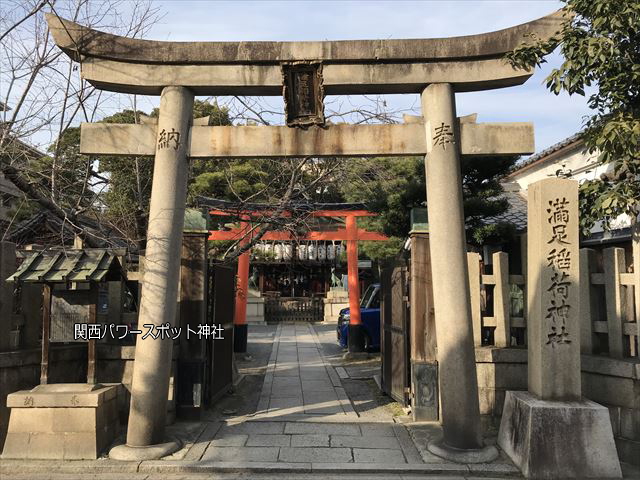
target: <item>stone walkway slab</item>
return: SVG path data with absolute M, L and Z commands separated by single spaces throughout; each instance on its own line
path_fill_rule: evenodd
M 394 437 L 384 437 L 362 436 L 351 436 L 333 435 L 331 438 L 331 447 L 355 447 L 373 449 L 386 449 L 401 450 L 400 442 Z
M 331 365 L 325 361 L 315 332 L 310 325 L 280 325 L 275 335 L 273 348 L 265 376 L 255 419 L 269 418 L 283 420 L 290 419 L 292 415 L 313 417 L 341 415 L 348 418 L 358 418 L 340 382 L 340 378 Z
M 350 449 L 346 448 L 333 448 L 311 447 L 289 447 L 280 449 L 280 453 L 279 460 L 286 462 L 306 462 L 331 463 L 338 462 L 343 463 L 352 461 L 352 453 Z
M 205 452 L 202 458 L 203 461 L 222 461 L 245 462 L 274 462 L 278 460 L 279 447 L 219 447 L 211 445 Z

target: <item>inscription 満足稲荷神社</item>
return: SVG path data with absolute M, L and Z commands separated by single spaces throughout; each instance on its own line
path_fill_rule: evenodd
M 549 295 L 545 319 L 549 321 L 547 337 L 547 343 L 554 347 L 559 344 L 566 344 L 571 343 L 570 335 L 567 326 L 568 316 L 572 307 L 568 302 L 571 284 L 568 272 L 571 267 L 571 252 L 562 246 L 571 244 L 567 240 L 567 227 L 569 220 L 568 200 L 563 197 L 549 201 L 549 208 L 547 208 L 548 222 L 551 227 L 551 238 L 547 243 L 550 249 L 547 256 L 548 265 L 551 269 L 551 283 L 547 291 Z

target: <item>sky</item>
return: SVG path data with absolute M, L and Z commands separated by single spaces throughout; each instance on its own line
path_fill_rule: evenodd
M 254 1 L 185 1 L 153 1 L 166 15 L 144 35 L 149 39 L 179 41 L 215 41 L 272 40 L 277 41 L 448 37 L 481 33 L 505 28 L 539 18 L 556 10 L 562 6 L 561 2 L 553 0 L 458 0 L 449 1 L 429 0 L 415 1 L 351 0 L 335 1 L 266 0 Z M 459 116 L 478 112 L 478 122 L 533 121 L 535 126 L 536 151 L 540 151 L 580 131 L 584 116 L 589 114 L 585 97 L 564 95 L 556 96 L 545 89 L 544 80 L 553 67 L 561 65 L 560 55 L 555 55 L 523 85 L 491 91 L 457 94 L 457 107 Z M 386 98 L 391 109 L 416 109 L 419 105 L 418 95 L 393 95 Z M 279 99 L 268 99 L 276 109 L 282 108 Z M 148 109 L 156 104 L 156 99 L 149 99 Z

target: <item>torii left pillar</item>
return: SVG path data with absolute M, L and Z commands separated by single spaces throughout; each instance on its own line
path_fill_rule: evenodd
M 247 310 L 249 268 L 250 258 L 250 251 L 248 250 L 239 256 L 238 260 L 237 277 L 237 286 L 235 302 L 234 323 L 234 352 L 243 353 L 247 352 L 247 345 L 248 331 L 246 314 Z M 241 247 L 246 245 L 250 242 L 249 233 L 249 223 L 244 221 L 240 224 L 243 232 L 243 237 L 239 244 Z
M 139 319 L 139 325 L 152 324 L 156 326 L 167 324 L 173 325 L 176 317 L 182 237 L 187 189 L 188 167 L 187 151 L 194 97 L 192 92 L 183 87 L 170 86 L 164 88 L 161 95 L 154 168 L 147 235 L 147 243 Z M 141 460 L 159 458 L 177 450 L 179 446 L 176 442 L 164 442 L 173 339 L 137 336 L 126 445 L 116 447 L 110 451 L 110 457 L 119 460 Z

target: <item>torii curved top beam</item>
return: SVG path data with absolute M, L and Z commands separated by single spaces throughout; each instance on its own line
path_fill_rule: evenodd
M 242 63 L 273 64 L 302 60 L 315 60 L 327 63 L 356 62 L 416 62 L 494 57 L 499 57 L 512 50 L 532 34 L 543 39 L 557 32 L 563 11 L 559 10 L 547 16 L 519 25 L 497 31 L 473 35 L 443 38 L 367 40 L 279 42 L 269 41 L 231 42 L 179 42 L 146 40 L 123 37 L 98 31 L 58 17 L 53 14 L 46 14 L 49 27 L 57 45 L 75 60 L 80 60 L 80 56 L 95 57 L 119 61 L 137 63 L 188 64 L 235 64 Z
M 211 94 L 280 95 L 282 87 L 281 63 L 299 61 L 321 62 L 323 66 L 323 81 L 326 94 L 358 93 L 403 93 L 420 92 L 428 83 L 451 82 L 459 92 L 516 85 L 525 82 L 533 71 L 515 70 L 503 61 L 504 55 L 532 36 L 545 40 L 558 31 L 565 14 L 560 10 L 540 19 L 498 31 L 474 35 L 445 38 L 415 39 L 282 42 L 170 42 L 135 39 L 104 33 L 49 14 L 46 19 L 56 44 L 73 59 L 82 63 L 83 77 L 101 89 L 130 93 L 159 94 L 164 85 L 180 85 L 192 88 L 196 94 Z

